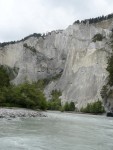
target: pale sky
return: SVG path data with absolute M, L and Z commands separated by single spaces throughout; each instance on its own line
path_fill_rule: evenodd
M 75 21 L 79 19 L 79 20 L 97 17 L 99 16 L 106 15 L 110 13 L 113 13 L 113 0 L 0 0 L 0 42 L 18 40 L 33 33 L 45 33 L 49 31 L 60 29 L 65 29 Z

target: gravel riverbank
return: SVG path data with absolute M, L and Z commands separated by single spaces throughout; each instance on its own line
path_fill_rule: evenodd
M 32 110 L 28 109 L 20 108 L 0 108 L 0 118 L 9 118 L 24 117 L 46 117 L 46 116 L 43 112 L 39 111 Z

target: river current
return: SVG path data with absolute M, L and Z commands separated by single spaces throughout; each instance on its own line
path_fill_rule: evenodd
M 0 119 L 0 150 L 113 150 L 113 118 L 109 118 L 105 116 L 100 116 L 81 114 L 64 113 L 56 112 L 47 112 L 48 117 L 36 118 L 15 118 L 11 120 L 4 119 Z

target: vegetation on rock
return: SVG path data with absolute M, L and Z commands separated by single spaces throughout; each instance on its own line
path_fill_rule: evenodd
M 104 37 L 103 36 L 103 35 L 99 33 L 95 35 L 92 40 L 94 42 L 98 41 L 102 41 Z
M 23 84 L 16 86 L 13 85 L 8 87 L 4 87 L 0 88 L 0 106 L 22 107 L 25 108 L 40 109 L 45 110 L 47 106 L 46 100 L 42 91 L 37 88 L 35 84 L 23 83 L 25 84 Z
M 28 36 L 27 36 L 20 41 L 24 41 L 30 38 L 30 37 L 34 37 L 38 38 L 42 36 L 40 33 L 34 33 L 32 34 Z
M 6 42 L 0 43 L 0 47 L 3 47 L 8 45 L 11 44 L 20 43 L 18 42 L 24 41 L 30 38 L 31 37 L 37 37 L 35 38 L 43 37 L 40 33 L 36 34 L 38 33 L 34 33 L 32 34 L 28 36 L 27 36 L 21 40 L 15 41 Z
M 61 95 L 61 91 L 55 90 L 54 89 L 51 93 L 52 98 L 48 101 L 48 110 L 60 110 L 61 108 L 61 99 L 59 98 Z
M 104 87 L 102 88 L 100 93 L 103 100 L 106 106 L 107 102 L 107 101 L 110 97 L 110 99 L 113 99 L 112 93 L 113 95 L 113 88 L 112 90 L 113 84 L 113 31 L 112 29 L 112 33 L 110 37 L 110 44 L 112 51 L 111 55 L 110 56 L 108 59 L 108 64 L 106 70 L 108 71 L 109 75 L 108 76 L 106 85 L 102 86 Z M 110 101 L 108 105 L 112 108 L 109 109 L 113 109 L 113 106 L 110 106 Z
M 18 107 L 29 108 L 36 109 L 40 109 L 45 110 L 47 107 L 47 103 L 44 95 L 42 90 L 39 87 L 38 89 L 38 85 L 35 83 L 32 84 L 28 83 L 27 82 L 17 86 L 11 85 L 10 86 L 10 81 L 9 76 L 7 72 L 3 66 L 0 66 L 0 80 L 1 78 L 0 83 L 0 106 L 9 106 L 14 107 L 12 106 Z
M 75 109 L 75 105 L 74 102 L 70 102 L 69 104 L 67 101 L 63 107 L 63 111 L 75 111 L 76 107 Z
M 39 80 L 35 83 L 29 84 L 31 83 L 26 82 L 22 84 L 15 86 L 10 84 L 10 80 L 9 75 L 5 67 L 4 66 L 0 66 L 0 101 L 0 106 L 15 107 L 29 108 L 33 109 L 37 109 L 46 110 L 46 109 L 53 110 L 60 110 L 61 108 L 61 99 L 58 97 L 61 96 L 61 91 L 53 90 L 51 94 L 52 98 L 51 97 L 50 101 L 46 101 L 46 99 L 43 93 L 43 91 L 45 87 L 50 82 L 50 78 Z M 56 79 L 59 75 L 54 77 L 53 76 L 52 80 Z
M 86 107 L 85 108 L 81 108 L 80 111 L 86 113 L 99 114 L 101 114 L 105 112 L 104 108 L 101 101 L 98 100 L 98 101 L 92 103 L 88 103 Z
M 113 18 L 113 13 L 111 14 L 110 14 L 106 16 L 104 16 L 104 15 L 99 17 L 87 19 L 80 21 L 78 20 L 73 23 L 75 24 L 81 24 L 79 23 L 87 24 L 85 23 L 89 22 L 89 24 L 96 23 L 109 19 Z
M 108 83 L 107 84 L 111 86 L 113 86 L 113 52 L 112 53 L 111 55 L 108 59 L 108 65 L 106 69 L 109 73 L 108 79 Z M 113 51 L 113 47 L 112 50 Z
M 2 66 L 0 66 L 0 88 L 4 87 L 5 86 L 9 86 L 10 85 L 10 81 L 9 76 L 7 73 L 6 69 Z
M 24 47 L 29 49 L 30 50 L 34 53 L 36 53 L 36 49 L 33 47 L 27 45 L 27 43 L 24 43 L 23 45 Z

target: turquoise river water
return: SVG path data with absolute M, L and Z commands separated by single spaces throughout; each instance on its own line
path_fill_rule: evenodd
M 105 116 L 98 116 L 82 114 L 63 113 L 57 112 L 47 112 L 48 117 L 40 118 L 15 118 L 11 120 L 4 119 L 0 119 L 0 150 L 113 150 L 113 118 L 108 118 Z

